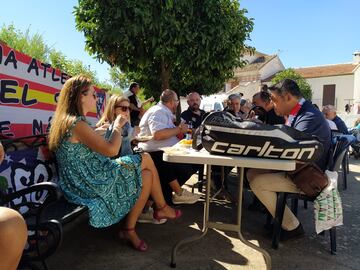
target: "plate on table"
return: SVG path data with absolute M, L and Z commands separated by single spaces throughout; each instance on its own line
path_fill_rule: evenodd
M 146 142 L 154 138 L 152 137 L 154 136 L 137 136 L 133 139 L 139 142 Z

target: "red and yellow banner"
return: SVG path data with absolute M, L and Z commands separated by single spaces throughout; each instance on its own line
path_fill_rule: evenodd
M 66 73 L 54 68 L 50 65 L 15 50 L 0 42 L 0 138 L 16 138 L 46 133 L 48 125 L 55 110 L 58 96 L 63 85 L 69 77 Z M 105 107 L 106 96 L 105 92 L 95 88 L 98 93 L 98 99 L 96 109 L 87 116 L 89 121 L 95 123 Z

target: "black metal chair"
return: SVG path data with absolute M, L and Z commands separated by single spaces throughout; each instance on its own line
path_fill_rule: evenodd
M 273 219 L 273 225 L 272 248 L 277 250 L 281 235 L 281 226 L 286 203 L 286 201 L 288 198 L 292 199 L 292 204 L 291 208 L 294 214 L 297 215 L 298 200 L 310 201 L 314 201 L 315 198 L 309 197 L 303 194 L 284 192 L 278 192 L 277 196 L 277 200 L 275 216 Z M 350 145 L 353 141 L 352 138 L 347 135 L 341 135 L 335 137 L 335 144 L 332 156 L 329 160 L 328 168 L 333 171 L 338 171 L 341 164 L 343 167 L 343 175 L 347 176 L 344 172 L 344 159 Z M 329 230 L 330 238 L 331 254 L 336 254 L 336 227 L 334 227 Z M 271 222 L 268 215 L 268 217 L 267 223 Z

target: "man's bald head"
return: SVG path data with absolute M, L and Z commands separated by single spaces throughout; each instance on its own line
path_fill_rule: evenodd
M 179 100 L 177 95 L 175 91 L 168 89 L 167 89 L 163 91 L 160 97 L 160 99 L 161 103 L 170 109 L 172 113 L 175 113 L 178 105 L 179 104 Z
M 196 112 L 199 110 L 200 105 L 201 101 L 201 97 L 200 97 L 199 93 L 195 92 L 191 92 L 191 93 L 187 95 L 187 102 L 191 111 Z
M 176 92 L 172 90 L 168 89 L 167 89 L 163 91 L 160 97 L 160 101 L 164 104 L 168 103 L 175 100 L 178 100 Z

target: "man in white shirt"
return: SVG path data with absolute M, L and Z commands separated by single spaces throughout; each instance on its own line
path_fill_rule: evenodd
M 165 162 L 162 158 L 163 152 L 159 148 L 166 147 L 170 147 L 179 142 L 178 135 L 186 133 L 188 129 L 187 123 L 180 123 L 177 127 L 174 123 L 175 118 L 174 114 L 179 103 L 178 95 L 173 91 L 168 89 L 163 91 L 160 97 L 160 102 L 156 105 L 150 108 L 143 116 L 140 122 L 140 132 L 139 137 L 144 136 L 153 136 L 153 138 L 146 142 L 139 143 L 138 147 L 150 153 L 158 170 L 165 199 L 168 203 L 172 201 L 175 204 L 194 204 L 200 197 L 180 187 L 197 171 L 198 166 L 190 164 L 181 164 Z

